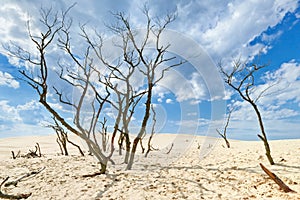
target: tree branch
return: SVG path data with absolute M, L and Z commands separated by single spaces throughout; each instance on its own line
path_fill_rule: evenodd
M 262 164 L 260 162 L 260 165 L 263 171 L 280 187 L 280 189 L 283 190 L 285 192 L 289 192 L 296 193 L 296 192 L 287 186 L 277 175 L 273 173 L 269 170 Z

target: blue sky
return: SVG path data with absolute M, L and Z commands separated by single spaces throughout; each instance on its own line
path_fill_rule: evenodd
M 257 120 L 252 108 L 236 96 L 231 89 L 220 83 L 220 76 L 217 72 L 216 64 L 220 61 L 229 67 L 233 58 L 240 58 L 246 61 L 257 61 L 269 64 L 267 68 L 259 74 L 257 88 L 258 92 L 271 84 L 277 83 L 271 90 L 269 94 L 260 99 L 258 103 L 264 120 L 267 134 L 270 139 L 300 138 L 300 33 L 300 2 L 295 0 L 235 1 L 210 1 L 184 0 L 164 1 L 154 0 L 148 2 L 151 13 L 155 16 L 162 16 L 167 12 L 177 12 L 177 18 L 169 27 L 169 39 L 176 36 L 171 45 L 171 53 L 181 57 L 190 56 L 187 63 L 169 72 L 165 79 L 155 89 L 154 102 L 156 106 L 159 120 L 157 131 L 168 133 L 187 133 L 205 135 L 215 135 L 215 128 L 222 129 L 224 122 L 224 111 L 228 103 L 236 107 L 229 125 L 228 137 L 236 139 L 256 140 L 259 132 Z M 54 133 L 51 129 L 44 128 L 51 120 L 48 114 L 38 102 L 38 97 L 28 85 L 20 80 L 18 72 L 19 64 L 18 60 L 7 56 L 7 52 L 0 46 L 0 137 Z M 28 49 L 34 48 L 27 39 L 26 20 L 31 19 L 33 31 L 37 28 L 37 21 L 41 5 L 59 10 L 67 7 L 75 1 L 67 0 L 42 1 L 34 0 L 4 0 L 0 8 L 0 43 L 5 44 L 12 41 Z M 122 11 L 129 14 L 130 19 L 137 29 L 143 27 L 143 17 L 140 9 L 145 1 L 134 0 L 124 1 L 93 0 L 89 1 L 78 0 L 76 5 L 71 11 L 70 15 L 73 19 L 74 31 L 78 31 L 77 24 L 84 23 L 103 32 L 107 31 L 103 24 L 114 20 L 108 11 Z M 53 56 L 49 58 L 53 64 L 58 55 L 53 48 Z M 74 36 L 75 41 L 80 48 L 80 40 Z M 137 118 L 134 124 L 138 125 L 141 121 Z M 192 56 L 197 54 L 202 55 L 196 58 Z

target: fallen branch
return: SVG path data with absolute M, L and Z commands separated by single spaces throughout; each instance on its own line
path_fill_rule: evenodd
M 269 170 L 262 164 L 260 162 L 260 165 L 263 170 L 275 183 L 279 185 L 280 189 L 281 189 L 285 192 L 291 192 L 296 193 L 296 192 L 288 187 L 277 175 L 273 173 Z
M 2 193 L 1 188 L 4 183 L 10 178 L 8 177 L 6 177 L 0 185 L 0 198 L 7 199 L 26 199 L 30 196 L 31 196 L 32 193 L 24 194 L 13 195 Z
M 4 184 L 4 187 L 8 187 L 12 185 L 15 186 L 17 186 L 18 182 L 19 182 L 23 179 L 33 175 L 35 175 L 39 173 L 45 169 L 45 167 L 42 168 L 36 171 L 33 171 L 22 176 L 14 181 L 6 182 L 8 183 Z
M 104 174 L 100 172 L 96 172 L 92 174 L 82 175 L 83 178 L 90 177 L 90 178 L 93 177 Z
M 39 143 L 36 143 L 35 148 L 35 150 L 30 150 L 29 148 L 29 153 L 28 153 L 25 155 L 24 155 L 20 157 L 28 158 L 32 158 L 41 157 L 41 152 L 40 148 Z

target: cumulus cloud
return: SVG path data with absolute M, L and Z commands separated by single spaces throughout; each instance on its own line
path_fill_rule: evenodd
M 34 125 L 39 124 L 48 119 L 47 115 L 45 115 L 40 104 L 37 102 L 33 100 L 24 104 L 18 105 L 13 106 L 10 102 L 6 100 L 2 100 L 1 102 L 0 100 L 0 112 L 2 113 L 0 117 L 0 121 L 4 124 L 10 124 L 21 123 Z
M 214 61 L 218 62 L 220 58 L 229 59 L 238 55 L 242 58 L 251 58 L 260 52 L 267 53 L 270 47 L 260 43 L 252 45 L 251 41 L 259 35 L 265 43 L 270 43 L 281 35 L 280 31 L 273 34 L 264 33 L 268 28 L 280 23 L 286 14 L 295 10 L 298 5 L 298 1 L 290 0 L 271 0 L 261 1 L 257 0 L 247 1 L 210 1 L 176 0 L 169 2 L 156 0 L 148 2 L 152 14 L 160 16 L 167 11 L 176 11 L 178 15 L 176 21 L 168 27 L 175 30 L 201 45 Z M 42 1 L 39 5 L 34 1 L 26 0 L 22 1 L 12 0 L 4 0 L 0 10 L 0 43 L 12 41 L 35 53 L 36 49 L 28 39 L 26 21 L 30 18 L 32 31 L 39 34 L 37 27 L 40 15 L 39 10 L 42 4 L 46 8 L 51 6 L 55 10 L 59 11 L 66 8 L 74 2 L 70 0 Z M 281 105 L 288 104 L 295 106 L 294 104 L 300 104 L 300 85 L 299 80 L 300 72 L 298 63 L 292 61 L 281 65 L 280 69 L 265 76 L 265 83 L 257 86 L 258 92 L 275 83 L 277 85 L 270 89 L 270 93 L 262 98 L 259 104 L 266 119 L 278 119 L 287 118 L 300 115 L 292 108 L 282 108 Z M 227 100 L 234 95 L 229 91 L 225 90 L 225 97 L 221 95 L 223 88 L 219 89 L 219 85 L 214 83 L 218 78 L 208 73 L 211 68 L 207 68 L 204 74 L 192 72 L 185 76 L 175 71 L 170 71 L 167 75 L 155 88 L 155 93 L 158 97 L 157 102 L 171 103 L 176 99 L 166 98 L 166 93 L 173 93 L 178 102 L 189 101 L 194 105 L 204 100 L 213 99 L 218 95 Z M 107 0 L 99 2 L 95 0 L 87 2 L 81 1 L 71 10 L 70 15 L 75 23 L 71 30 L 75 33 L 72 37 L 72 45 L 80 56 L 83 45 L 78 36 L 78 23 L 87 23 L 91 27 L 105 32 L 104 22 L 113 22 L 113 18 L 108 11 L 125 11 L 136 26 L 143 25 L 140 9 L 145 1 L 122 1 L 114 2 Z M 17 106 L 10 105 L 8 101 L 0 101 L 0 111 L 5 114 L 0 120 L 23 121 L 29 111 L 33 113 L 35 117 L 41 117 L 38 111 L 40 107 L 34 102 L 30 102 Z M 238 108 L 232 118 L 252 121 L 256 123 L 254 114 L 249 106 L 243 102 L 235 102 Z M 18 89 L 19 84 L 10 73 L 0 72 L 0 85 Z M 50 52 L 49 62 L 54 66 L 61 55 L 58 48 L 54 46 L 47 52 Z M 195 49 L 183 43 L 172 46 L 180 52 L 188 52 L 194 56 Z M 22 64 L 15 58 L 10 57 L 9 62 L 17 67 Z M 64 109 L 54 101 L 55 106 L 59 109 Z M 51 78 L 52 82 L 58 83 L 55 78 Z M 0 53 L 6 52 L 0 46 Z M 202 63 L 202 70 L 208 63 Z M 277 90 L 281 93 L 271 92 Z M 114 114 L 107 112 L 112 116 Z M 29 118 L 28 122 L 33 119 Z M 193 122 L 188 122 L 187 125 Z
M 154 90 L 155 94 L 163 93 L 168 92 L 166 93 L 172 92 L 175 96 L 177 101 L 180 102 L 190 100 L 202 100 L 206 97 L 207 93 L 207 90 L 199 73 L 192 73 L 188 78 L 190 79 L 187 79 L 184 77 L 178 72 L 174 70 L 170 71 L 169 71 L 165 78 L 161 80 Z M 160 96 L 159 100 L 159 102 L 161 98 Z
M 272 85 L 269 92 L 263 97 L 261 102 L 264 106 L 266 104 L 270 105 L 275 104 L 282 105 L 290 101 L 299 104 L 300 102 L 300 64 L 293 60 L 282 64 L 279 69 L 273 72 L 267 72 L 263 78 L 265 79 L 266 83 L 259 86 L 258 90 L 262 90 L 263 87 L 268 87 Z
M 149 6 L 153 15 L 160 15 L 169 11 L 176 11 L 178 15 L 177 20 L 169 27 L 190 36 L 194 40 L 200 43 L 216 61 L 221 58 L 234 56 L 230 54 L 254 55 L 264 49 L 264 44 L 249 45 L 249 42 L 254 38 L 259 35 L 270 26 L 273 26 L 280 22 L 287 12 L 293 12 L 297 6 L 296 2 L 291 0 L 279 1 L 245 1 L 241 2 L 233 1 L 206 2 L 198 1 L 187 1 L 177 0 L 171 3 L 157 2 L 149 2 Z M 0 31 L 1 40 L 6 41 L 14 40 L 30 49 L 35 49 L 33 45 L 28 41 L 27 34 L 27 30 L 25 24 L 28 19 L 33 22 L 31 28 L 36 30 L 39 16 L 39 10 L 41 5 L 36 5 L 30 1 L 6 1 L 4 5 L 0 10 L 0 20 L 5 21 L 5 28 Z M 123 11 L 127 13 L 133 21 L 135 25 L 139 26 L 141 24 L 136 19 L 140 19 L 142 15 L 140 11 L 144 2 L 131 1 L 126 1 L 118 4 L 107 1 L 92 1 L 85 3 L 82 1 L 78 1 L 77 5 L 71 10 L 70 15 L 74 21 L 82 23 L 88 22 L 89 26 L 102 30 L 104 22 L 113 21 L 113 17 L 109 14 L 109 11 Z M 191 95 L 196 96 L 196 99 L 200 99 L 205 95 L 201 84 L 195 85 L 198 82 L 196 77 L 192 77 L 191 86 L 195 92 L 192 94 L 189 90 L 183 95 L 177 95 L 177 100 L 181 101 L 185 99 L 189 99 Z M 43 4 L 44 7 L 51 7 L 55 10 L 66 9 L 73 2 L 60 0 L 50 3 Z M 61 55 L 57 48 L 52 49 L 53 54 L 49 60 L 55 64 L 57 58 Z M 72 38 L 76 50 L 81 49 L 82 43 L 76 35 Z M 20 64 L 14 59 L 10 58 L 10 62 L 16 65 Z M 75 23 L 71 30 L 77 32 L 78 28 Z M 175 48 L 182 49 L 184 44 L 181 44 Z M 271 35 L 264 38 L 270 39 L 275 38 Z
M 289 0 L 279 1 L 281 0 L 253 1 L 228 1 L 210 2 L 185 3 L 178 3 L 178 23 L 179 30 L 188 34 L 199 42 L 209 53 L 214 59 L 229 58 L 239 56 L 243 58 L 247 58 L 252 57 L 265 47 L 263 44 L 256 44 L 254 47 L 248 44 L 257 36 L 263 33 L 268 27 L 272 27 L 281 22 L 283 18 L 288 12 L 292 12 L 296 9 L 298 5 L 297 1 Z M 275 38 L 281 33 L 275 33 L 275 35 L 269 35 L 263 38 L 270 40 Z M 197 9 L 198 12 L 191 12 L 193 9 Z M 198 23 L 194 23 L 196 18 Z M 193 13 L 193 17 L 188 15 L 192 15 Z
M 18 81 L 16 81 L 12 75 L 6 72 L 4 72 L 0 71 L 0 86 L 6 86 L 16 89 L 20 87 L 18 86 L 20 86 Z
M 19 114 L 17 109 L 14 107 L 10 105 L 9 106 L 9 101 L 5 100 L 1 100 L 3 101 L 0 101 L 0 111 L 2 114 L 0 116 L 0 121 L 5 122 L 21 122 L 22 120 L 22 119 Z

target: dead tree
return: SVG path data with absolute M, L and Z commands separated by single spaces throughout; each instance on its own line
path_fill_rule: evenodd
M 67 15 L 70 10 L 75 4 L 60 14 L 50 9 L 41 9 L 41 17 L 40 21 L 41 25 L 41 29 L 40 34 L 31 33 L 30 22 L 28 22 L 28 31 L 30 40 L 36 46 L 37 52 L 30 52 L 13 43 L 5 46 L 9 53 L 9 55 L 16 57 L 36 69 L 33 71 L 27 68 L 20 69 L 19 71 L 25 81 L 36 91 L 39 96 L 39 101 L 46 109 L 60 124 L 71 132 L 84 140 L 87 144 L 90 152 L 99 160 L 101 167 L 100 172 L 101 174 L 106 172 L 107 163 L 110 159 L 111 155 L 104 155 L 101 148 L 93 138 L 93 134 L 95 134 L 95 128 L 98 123 L 99 115 L 106 100 L 111 95 L 108 93 L 101 97 L 97 92 L 92 103 L 93 112 L 91 116 L 89 127 L 84 127 L 81 120 L 82 119 L 81 110 L 90 88 L 90 81 L 93 71 L 90 66 L 89 47 L 86 50 L 85 58 L 82 62 L 78 61 L 70 51 L 70 44 L 69 29 L 72 23 L 71 19 L 67 19 Z M 62 81 L 66 83 L 71 87 L 78 92 L 79 96 L 78 101 L 72 102 L 50 80 L 49 76 L 54 74 L 53 69 L 50 68 L 48 63 L 49 59 L 47 59 L 51 51 L 47 51 L 53 45 L 57 45 L 56 42 L 59 35 L 59 43 L 60 47 L 69 54 L 75 63 L 72 63 L 79 69 L 78 73 L 59 63 L 58 63 L 61 68 L 61 72 L 59 75 Z M 53 88 L 55 94 L 59 102 L 69 108 L 75 110 L 75 114 L 73 124 L 67 121 L 63 113 L 59 112 L 57 108 L 53 107 L 48 98 L 50 92 L 53 92 L 48 88 Z M 64 76 L 66 71 L 68 72 L 67 77 Z
M 271 152 L 267 137 L 265 130 L 261 113 L 258 107 L 257 102 L 266 92 L 269 87 L 261 92 L 254 98 L 253 91 L 255 88 L 255 76 L 257 72 L 266 67 L 266 65 L 259 65 L 255 64 L 247 65 L 239 60 L 234 62 L 233 67 L 231 67 L 231 71 L 227 72 L 221 64 L 219 65 L 221 73 L 224 75 L 224 79 L 227 84 L 237 92 L 242 99 L 250 104 L 254 110 L 258 120 L 259 126 L 262 133 L 257 136 L 263 141 L 265 148 L 267 157 L 271 165 L 275 164 L 271 155 Z
M 35 148 L 35 150 L 30 150 L 29 148 L 29 153 L 28 153 L 24 156 L 21 157 L 27 157 L 28 158 L 33 157 L 31 158 L 40 157 L 42 156 L 40 148 L 39 143 L 36 143 Z
M 50 127 L 55 131 L 57 135 L 57 139 L 56 140 L 60 148 L 62 155 L 68 156 L 69 155 L 67 147 L 67 143 L 69 143 L 77 148 L 78 148 L 79 152 L 83 157 L 84 155 L 84 154 L 80 146 L 69 140 L 68 135 L 68 133 L 59 125 L 58 121 L 54 118 L 53 119 L 55 124 L 53 125 L 48 125 L 48 127 Z
M 217 128 L 216 130 L 218 133 L 225 141 L 227 148 L 230 148 L 230 143 L 227 138 L 227 130 L 231 116 L 233 109 L 232 107 L 230 110 L 229 108 L 229 110 L 225 126 L 222 134 Z
M 103 37 L 97 31 L 91 36 L 85 25 L 80 26 L 84 47 L 80 49 L 79 53 L 74 50 L 72 40 L 72 20 L 66 16 L 74 4 L 65 11 L 58 13 L 51 10 L 41 9 L 41 23 L 40 34 L 33 34 L 28 21 L 28 28 L 29 38 L 36 48 L 37 52 L 30 52 L 14 43 L 5 46 L 10 55 L 18 58 L 34 69 L 22 67 L 19 71 L 23 78 L 36 92 L 39 96 L 39 101 L 54 118 L 68 131 L 78 136 L 86 142 L 89 150 L 100 162 L 101 168 L 99 174 L 105 173 L 109 161 L 113 163 L 112 158 L 115 149 L 114 144 L 115 139 L 119 133 L 121 141 L 125 141 L 126 148 L 125 161 L 128 165 L 126 169 L 131 169 L 138 144 L 145 133 L 150 114 L 153 87 L 164 77 L 166 71 L 173 67 L 181 65 L 184 61 L 175 61 L 176 57 L 167 57 L 167 51 L 170 44 L 163 46 L 160 41 L 161 35 L 168 25 L 175 19 L 175 15 L 167 15 L 164 20 L 152 20 L 146 7 L 144 11 L 147 20 L 146 25 L 146 33 L 141 37 L 145 39 L 140 42 L 128 19 L 123 13 L 113 14 L 117 21 L 117 25 L 108 26 L 121 40 L 121 44 L 116 44 L 122 51 L 121 56 L 116 63 L 109 61 L 103 53 Z M 138 105 L 144 106 L 144 110 L 140 129 L 132 142 L 130 138 L 130 123 Z M 58 59 L 55 69 L 51 67 L 53 63 L 49 64 L 52 46 L 60 47 L 62 56 L 68 56 Z M 51 94 L 51 100 L 56 97 L 56 101 L 66 109 L 75 111 L 72 121 L 66 119 L 70 116 L 54 107 L 50 99 Z M 135 74 L 143 75 L 143 85 L 134 85 Z M 107 122 L 108 117 L 104 110 L 109 108 L 118 113 Z M 153 57 L 146 50 L 154 38 L 155 45 Z M 76 94 L 76 98 L 70 98 L 70 92 L 64 90 L 66 86 Z M 109 142 L 103 138 L 108 136 L 109 131 Z M 108 132 L 107 123 L 112 127 Z M 55 78 L 59 81 L 53 83 Z
M 15 159 L 21 156 L 20 154 L 21 152 L 20 149 L 17 153 L 16 155 L 14 151 L 11 151 L 12 155 L 12 158 Z
M 160 41 L 161 35 L 169 24 L 175 20 L 175 15 L 171 14 L 167 15 L 164 20 L 157 20 L 159 21 L 152 20 L 149 14 L 149 9 L 145 7 L 145 9 L 143 10 L 147 20 L 146 28 L 146 32 L 141 43 L 136 39 L 134 30 L 132 28 L 129 19 L 122 13 L 116 13 L 115 16 L 120 21 L 119 25 L 109 27 L 117 34 L 120 35 L 122 39 L 126 45 L 124 49 L 125 50 L 130 46 L 130 51 L 126 53 L 126 63 L 131 66 L 137 68 L 141 74 L 145 77 L 146 85 L 144 89 L 146 97 L 144 114 L 141 125 L 136 137 L 133 140 L 128 163 L 126 169 L 131 170 L 134 160 L 134 159 L 138 144 L 145 133 L 148 122 L 150 115 L 151 105 L 153 93 L 153 88 L 164 76 L 166 71 L 173 67 L 181 65 L 183 61 L 176 62 L 176 57 L 167 57 L 167 51 L 170 45 L 163 46 Z M 151 39 L 154 39 L 155 47 L 154 53 L 152 58 L 148 58 L 147 55 L 146 50 Z M 163 65 L 167 65 L 159 72 L 158 68 Z M 170 61 L 174 61 L 174 64 L 167 63 Z
M 36 171 L 33 171 L 24 175 L 23 175 L 17 179 L 13 181 L 7 182 L 9 178 L 10 177 L 5 178 L 1 184 L 0 185 L 0 198 L 7 199 L 26 199 L 31 196 L 32 193 L 24 194 L 13 195 L 7 194 L 2 193 L 1 188 L 4 184 L 4 187 L 8 187 L 11 186 L 11 185 L 16 187 L 19 182 L 23 180 L 21 179 L 27 178 L 31 176 L 35 176 L 36 175 L 45 169 L 45 167 L 42 167 L 42 168 Z
M 152 120 L 152 124 L 151 133 L 147 143 L 147 150 L 145 156 L 146 158 L 150 152 L 150 151 L 157 150 L 159 150 L 154 148 L 153 149 L 152 143 L 151 143 L 155 133 L 156 119 L 156 112 L 153 105 L 152 104 L 151 108 L 153 115 Z
M 116 24 L 107 26 L 121 40 L 116 45 L 121 51 L 122 57 L 115 63 L 109 62 L 105 57 L 103 53 L 103 47 L 102 43 L 103 39 L 100 34 L 96 34 L 98 38 L 98 42 L 93 41 L 83 26 L 83 36 L 90 45 L 96 56 L 109 72 L 104 78 L 100 76 L 101 72 L 98 70 L 100 82 L 106 85 L 107 90 L 116 95 L 117 101 L 108 101 L 117 111 L 116 121 L 119 120 L 120 124 L 116 123 L 113 135 L 117 129 L 120 133 L 119 138 L 119 153 L 121 153 L 123 143 L 125 140 L 125 148 L 126 152 L 124 162 L 127 163 L 127 169 L 131 169 L 133 164 L 134 158 L 138 144 L 146 133 L 146 128 L 149 120 L 153 87 L 164 77 L 165 72 L 171 68 L 182 64 L 183 61 L 176 62 L 175 57 L 167 57 L 166 55 L 170 44 L 163 46 L 160 41 L 161 35 L 166 28 L 175 18 L 174 14 L 167 15 L 164 20 L 152 20 L 149 14 L 148 8 L 144 8 L 144 14 L 147 21 L 145 31 L 142 36 L 134 30 L 129 20 L 124 13 L 115 13 L 114 16 L 117 20 Z M 137 105 L 145 98 L 145 104 L 144 114 L 141 125 L 136 137 L 131 142 L 129 131 L 130 124 Z M 137 72 L 144 77 L 145 84 L 140 86 L 133 85 L 132 80 Z M 154 53 L 151 58 L 146 51 L 154 37 Z M 159 69 L 160 66 L 168 66 L 161 69 Z M 145 38 L 140 42 L 139 37 Z
M 42 157 L 41 150 L 39 144 L 40 143 L 36 143 L 35 148 L 35 150 L 29 149 L 29 152 L 26 154 L 22 155 L 20 149 L 16 155 L 14 151 L 11 151 L 12 155 L 13 160 L 14 159 L 22 157 L 20 158 L 33 158 Z

